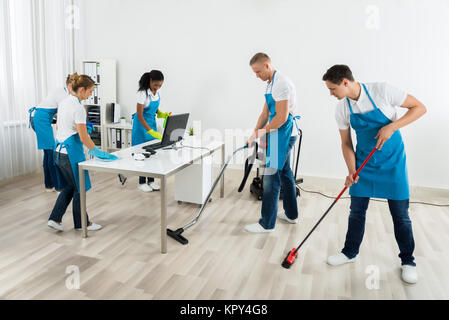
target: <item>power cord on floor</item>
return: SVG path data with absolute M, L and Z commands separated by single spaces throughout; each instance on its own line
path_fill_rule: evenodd
M 413 204 L 420 204 L 432 206 L 441 207 L 449 207 L 449 204 L 436 204 L 423 202 L 415 201 L 411 201 L 408 203 Z M 331 199 L 335 199 L 336 197 L 329 196 L 320 192 L 307 190 L 303 188 L 298 186 L 299 189 L 307 193 L 318 194 L 327 198 Z M 387 201 L 386 200 L 370 199 L 373 201 L 387 203 Z M 342 197 L 339 199 L 349 199 L 352 197 Z

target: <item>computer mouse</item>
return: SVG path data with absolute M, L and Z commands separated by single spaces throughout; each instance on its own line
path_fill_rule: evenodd
M 134 160 L 139 161 L 144 161 L 146 158 L 143 154 L 139 153 L 135 154 L 133 154 L 133 156 Z

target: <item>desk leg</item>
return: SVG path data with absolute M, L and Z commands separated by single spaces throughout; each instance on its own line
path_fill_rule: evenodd
M 166 255 L 167 251 L 167 182 L 166 177 L 162 177 L 164 178 L 161 178 L 161 253 Z
M 85 170 L 81 168 L 79 168 L 79 178 L 80 198 L 81 214 L 82 232 L 82 236 L 83 238 L 87 238 L 87 224 L 86 205 L 86 201 L 85 180 Z
M 225 182 L 224 178 L 225 174 L 224 172 L 221 179 L 220 194 L 220 198 L 224 198 L 224 190 Z M 225 163 L 225 145 L 223 144 L 221 149 L 221 153 L 222 161 L 221 166 L 223 167 Z

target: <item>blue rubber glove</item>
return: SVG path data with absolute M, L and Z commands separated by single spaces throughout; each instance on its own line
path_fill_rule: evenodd
M 99 149 L 95 145 L 95 147 L 87 153 L 90 155 L 96 157 L 103 160 L 111 160 L 111 161 L 119 159 L 118 158 L 118 157 L 109 153 L 103 151 Z
M 91 133 L 95 131 L 95 128 L 93 123 L 87 122 L 87 124 L 86 125 L 88 134 L 91 135 Z

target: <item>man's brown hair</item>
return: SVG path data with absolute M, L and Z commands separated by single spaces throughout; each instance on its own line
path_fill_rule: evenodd
M 352 73 L 350 69 L 347 65 L 335 65 L 328 69 L 327 71 L 324 75 L 322 79 L 324 81 L 329 81 L 337 85 L 340 85 L 344 78 L 345 78 L 352 82 L 354 81 L 354 78 Z
M 269 56 L 267 54 L 263 53 L 257 53 L 251 58 L 250 62 L 250 66 L 251 66 L 257 63 L 262 62 L 262 63 L 267 61 L 270 62 L 271 62 L 271 60 Z

